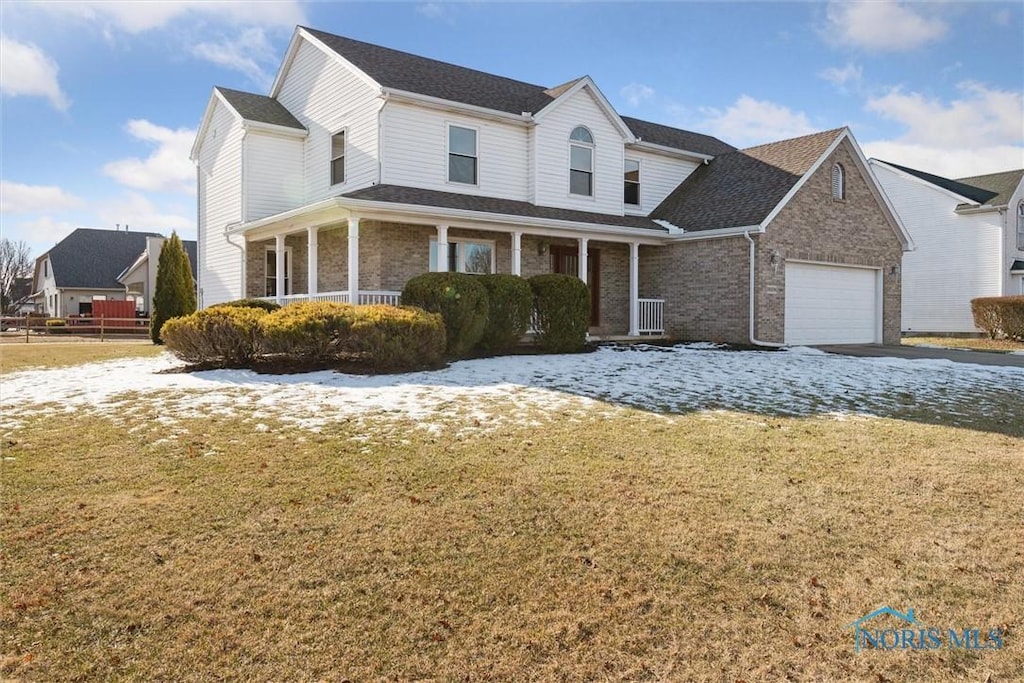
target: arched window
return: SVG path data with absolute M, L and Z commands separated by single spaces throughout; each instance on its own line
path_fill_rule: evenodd
M 1016 227 L 1017 235 L 1017 249 L 1024 251 L 1024 201 L 1022 201 L 1018 204 L 1017 211 L 1017 223 Z
M 845 175 L 844 170 L 841 164 L 836 163 L 832 168 L 831 184 L 832 186 L 832 195 L 833 199 L 845 199 Z
M 570 193 L 585 196 L 593 196 L 593 170 L 594 140 L 590 131 L 585 126 L 578 126 L 570 133 Z

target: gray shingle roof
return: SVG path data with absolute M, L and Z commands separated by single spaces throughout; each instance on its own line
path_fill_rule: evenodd
M 986 201 L 993 206 L 1003 206 L 1007 205 L 1024 175 L 1024 168 L 997 173 L 958 179 L 958 182 L 983 189 L 992 192 L 995 196 Z
M 235 90 L 217 86 L 216 88 L 243 119 L 277 125 L 302 130 L 307 130 L 281 103 L 274 99 L 266 96 Z
M 716 156 L 712 161 L 699 167 L 650 214 L 650 218 L 665 220 L 687 231 L 697 231 L 756 225 L 763 221 L 845 129 L 836 129 L 801 137 L 740 150 Z
M 978 185 L 950 179 L 882 160 L 878 160 L 887 165 L 900 170 L 936 186 L 954 193 L 970 200 L 978 204 L 983 204 L 995 197 L 997 193 L 988 190 Z
M 579 80 L 575 79 L 551 88 L 527 83 L 368 43 L 305 27 L 308 32 L 383 86 L 452 101 L 515 114 L 526 112 L 536 113 Z M 723 153 L 736 148 L 712 137 L 637 119 L 622 117 L 633 133 L 650 142 L 678 149 L 712 155 Z
M 666 229 L 643 216 L 621 216 L 541 206 L 522 201 L 455 193 L 392 185 L 376 185 L 345 194 L 344 198 L 435 207 L 555 220 L 644 229 L 665 233 Z
M 123 270 L 132 264 L 145 249 L 147 237 L 161 237 L 158 233 L 120 231 L 86 228 L 78 228 L 48 251 L 56 286 L 62 288 L 109 289 L 124 289 L 123 285 L 117 282 L 116 278 Z
M 1024 273 L 1024 260 L 1017 259 L 1012 262 L 1010 268 L 1010 273 Z

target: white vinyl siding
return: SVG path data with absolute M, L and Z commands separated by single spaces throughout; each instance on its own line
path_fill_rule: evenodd
M 527 127 L 474 118 L 390 101 L 383 111 L 383 158 L 382 183 L 417 187 L 443 191 L 467 193 L 527 201 Z M 477 130 L 477 182 L 475 186 L 456 182 L 448 182 L 448 126 L 466 127 Z
M 304 165 L 305 203 L 311 203 L 341 193 L 367 186 L 378 181 L 378 92 L 350 70 L 306 41 L 302 41 L 281 86 L 277 99 L 310 130 L 304 147 Z M 343 128 L 346 132 L 346 178 L 344 184 L 332 185 L 330 181 L 331 136 Z
M 872 169 L 915 243 L 916 250 L 904 253 L 902 264 L 902 330 L 906 332 L 977 332 L 970 309 L 970 299 L 983 296 L 999 296 L 1002 287 L 1001 220 L 997 212 L 966 215 L 955 213 L 955 208 L 962 200 L 936 187 L 875 164 Z
M 303 139 L 250 131 L 245 138 L 245 168 L 244 172 L 246 211 L 244 221 L 251 221 L 301 206 L 304 202 L 303 173 Z
M 624 207 L 626 214 L 649 214 L 698 167 L 698 162 L 680 159 L 651 152 L 629 148 L 626 152 L 627 158 L 639 161 L 641 165 L 641 203 L 639 207 L 626 205 Z
M 623 211 L 623 189 L 622 185 L 623 151 L 622 135 L 605 114 L 585 87 L 546 114 L 536 126 L 534 137 L 534 152 L 536 156 L 536 203 L 542 205 L 621 215 Z M 594 138 L 593 155 L 593 197 L 570 194 L 570 135 L 575 127 L 586 126 Z
M 243 255 L 239 248 L 226 242 L 224 233 L 226 225 L 240 221 L 242 217 L 241 150 L 243 131 L 237 117 L 220 102 L 216 101 L 214 110 L 199 151 L 199 205 L 198 246 L 199 260 L 198 269 L 203 307 L 243 297 L 242 274 Z

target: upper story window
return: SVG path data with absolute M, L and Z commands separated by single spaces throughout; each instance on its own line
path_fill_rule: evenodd
M 624 162 L 624 203 L 627 205 L 636 206 L 640 206 L 640 162 L 636 160 L 626 159 Z
M 448 181 L 476 185 L 478 181 L 478 163 L 477 130 L 449 124 L 448 131 Z
M 43 270 L 44 272 L 44 277 L 48 277 L 48 260 L 44 260 L 43 264 L 44 266 Z
M 593 196 L 593 168 L 594 140 L 592 135 L 588 129 L 582 126 L 575 127 L 570 135 L 570 193 L 585 196 Z
M 1017 211 L 1017 224 L 1016 228 L 1017 234 L 1017 249 L 1023 251 L 1024 251 L 1024 201 L 1022 201 L 1018 204 Z
M 832 198 L 840 200 L 845 199 L 845 171 L 841 164 L 836 163 L 832 168 L 831 182 L 832 192 Z
M 344 130 L 333 135 L 331 141 L 331 185 L 345 182 L 345 150 L 346 134 Z

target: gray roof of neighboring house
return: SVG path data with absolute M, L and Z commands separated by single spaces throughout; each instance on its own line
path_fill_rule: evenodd
M 537 113 L 580 79 L 575 79 L 552 88 L 531 84 L 356 40 L 309 28 L 303 27 L 308 32 L 384 87 L 396 89 L 514 114 Z M 622 117 L 634 134 L 650 142 L 678 149 L 712 155 L 723 153 L 734 148 L 712 137 L 636 119 Z
M 978 185 L 964 182 L 967 178 L 959 181 L 946 178 L 883 160 L 878 160 L 885 164 L 909 174 L 931 184 L 959 195 L 979 204 L 983 204 L 995 197 L 997 193 L 988 190 Z
M 307 130 L 278 100 L 266 96 L 235 90 L 217 86 L 216 88 L 244 120 L 255 121 L 302 130 Z
M 426 206 L 518 216 L 652 230 L 663 234 L 666 229 L 644 216 L 621 216 L 533 205 L 529 202 L 392 185 L 376 185 L 345 194 L 344 198 Z
M 997 173 L 963 178 L 958 179 L 958 182 L 984 189 L 996 194 L 986 202 L 993 206 L 1006 206 L 1024 176 L 1024 168 Z
M 650 214 L 650 218 L 664 220 L 689 232 L 725 228 L 757 225 L 762 222 L 845 129 L 836 129 L 719 155 L 707 164 L 701 165 Z
M 116 279 L 123 270 L 132 264 L 145 249 L 147 237 L 162 237 L 158 233 L 121 231 L 87 228 L 78 228 L 39 258 L 48 254 L 57 288 L 107 289 L 123 289 L 123 285 Z
M 1010 269 L 1010 273 L 1015 273 L 1024 272 L 1024 260 L 1015 259 L 1011 264 Z
M 197 252 L 197 242 L 193 240 L 181 240 L 190 262 L 193 280 L 197 280 L 197 265 L 198 261 Z

